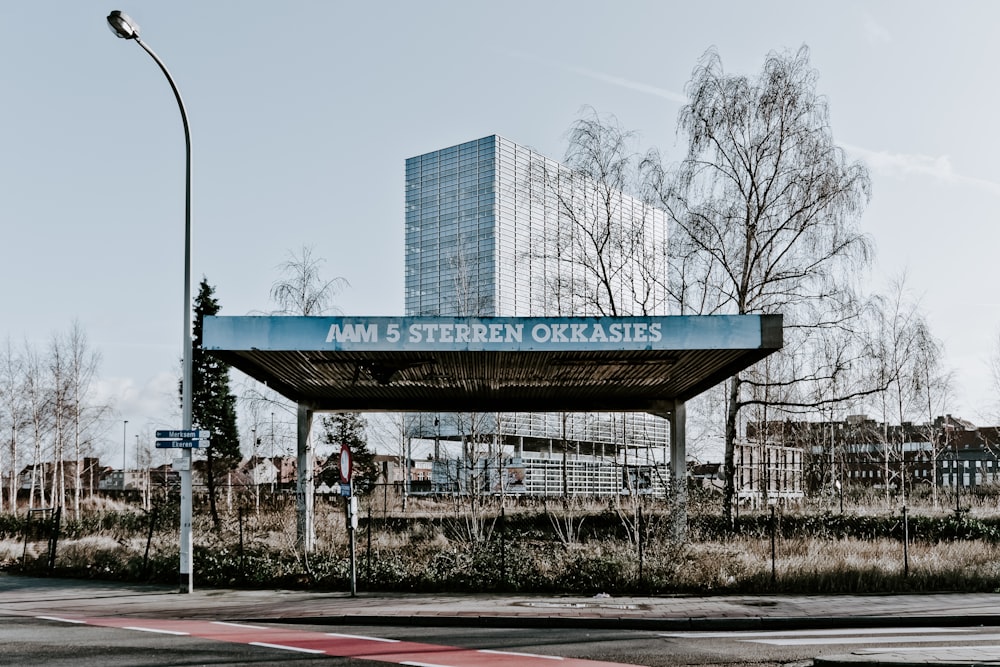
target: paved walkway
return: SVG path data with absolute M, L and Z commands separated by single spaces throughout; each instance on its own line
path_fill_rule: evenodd
M 931 594 L 863 596 L 736 596 L 590 597 L 522 595 L 360 594 L 262 590 L 255 591 L 206 589 L 183 595 L 171 587 L 0 575 L 0 615 L 56 615 L 101 616 L 329 624 L 469 625 L 622 628 L 649 630 L 776 630 L 832 628 L 1000 625 L 1000 594 Z M 864 651 L 817 661 L 824 666 L 869 663 L 900 665 L 1000 665 L 1000 647 L 939 651 L 932 656 L 924 652 L 875 653 Z

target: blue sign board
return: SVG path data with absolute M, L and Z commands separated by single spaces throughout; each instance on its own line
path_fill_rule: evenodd
M 211 434 L 210 430 L 157 430 L 155 433 L 156 438 L 169 439 L 198 440 L 206 440 L 210 438 Z
M 227 317 L 213 316 L 204 318 L 204 348 L 212 350 L 292 351 L 297 350 L 366 351 L 460 351 L 659 350 L 754 349 L 776 342 L 780 345 L 780 320 L 775 328 L 776 341 L 762 340 L 762 316 L 654 316 L 632 317 L 273 317 L 263 316 Z
M 190 439 L 175 439 L 171 440 L 156 440 L 155 443 L 156 448 L 180 448 L 184 449 L 201 448 L 206 448 L 210 446 L 210 441 L 206 440 Z

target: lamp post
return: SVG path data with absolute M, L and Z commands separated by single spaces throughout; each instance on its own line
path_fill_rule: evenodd
M 123 420 L 123 462 L 122 466 L 123 478 L 123 491 L 124 489 L 124 478 L 125 471 L 127 467 L 126 462 L 127 461 L 126 454 L 126 448 L 127 428 L 128 420 Z
M 190 132 L 187 114 L 179 91 L 172 77 L 162 61 L 139 37 L 139 26 L 123 12 L 115 9 L 107 18 L 108 24 L 117 37 L 136 42 L 156 63 L 166 78 L 175 96 L 182 120 L 186 149 L 184 267 L 183 307 L 182 429 L 189 431 L 192 427 L 192 356 L 190 284 L 191 262 L 191 176 L 192 155 Z M 191 593 L 193 583 L 192 570 L 193 553 L 192 540 L 192 500 L 191 449 L 185 448 L 181 450 L 182 459 L 179 468 L 181 487 L 180 526 L 180 593 Z

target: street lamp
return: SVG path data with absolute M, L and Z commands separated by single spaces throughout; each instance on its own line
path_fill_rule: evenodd
M 126 462 L 126 448 L 127 428 L 128 420 L 123 420 L 123 463 L 122 467 L 123 477 L 123 491 L 124 487 L 125 471 L 127 467 Z
M 183 315 L 182 427 L 186 431 L 192 429 L 192 356 L 190 284 L 191 262 L 191 176 L 192 155 L 190 132 L 187 114 L 179 91 L 172 77 L 162 61 L 139 37 L 139 26 L 125 13 L 115 9 L 107 18 L 108 24 L 117 37 L 133 41 L 149 54 L 164 74 L 175 96 L 182 119 L 186 150 L 185 200 L 184 278 Z M 181 484 L 180 531 L 180 593 L 191 593 L 193 583 L 192 572 L 193 551 L 192 542 L 192 503 L 191 448 L 182 448 L 181 453 L 182 459 L 179 472 Z

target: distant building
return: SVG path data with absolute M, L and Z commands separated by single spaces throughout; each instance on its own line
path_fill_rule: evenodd
M 150 486 L 146 469 L 126 470 L 119 470 L 107 469 L 101 478 L 99 488 L 102 491 L 144 491 Z
M 629 463 L 611 458 L 577 453 L 525 452 L 518 455 L 495 458 L 481 458 L 470 464 L 460 459 L 442 459 L 434 462 L 431 481 L 435 493 L 542 496 L 584 496 L 591 497 L 629 495 L 648 495 L 664 497 L 669 489 L 669 468 L 665 464 L 633 462 Z
M 173 470 L 171 464 L 164 464 L 157 467 L 127 470 L 106 469 L 101 476 L 99 490 L 113 492 L 140 492 L 145 494 L 152 490 L 170 488 L 179 484 L 179 474 Z
M 407 462 L 405 457 L 379 454 L 374 456 L 374 461 L 378 471 L 376 485 L 387 485 L 395 487 L 400 492 L 407 488 L 410 493 L 427 493 L 432 491 L 431 483 L 432 475 L 432 462 L 426 459 L 412 458 Z M 407 468 L 409 472 L 409 487 L 406 486 L 407 474 Z
M 74 490 L 78 487 L 82 490 L 93 491 L 99 489 L 99 484 L 103 470 L 97 457 L 86 457 L 81 461 L 67 460 L 56 463 L 51 461 L 25 466 L 18 475 L 17 486 L 22 490 L 30 490 L 34 481 L 34 489 L 42 488 L 49 489 L 58 484 L 63 490 Z
M 841 422 L 780 421 L 747 425 L 748 440 L 766 439 L 771 442 L 798 448 L 803 451 L 806 490 L 814 491 L 837 482 L 850 485 L 898 489 L 903 482 L 911 489 L 921 485 L 930 486 L 969 488 L 1000 484 L 1000 427 L 978 427 L 970 422 L 947 415 L 923 424 L 908 422 L 898 425 L 877 422 L 863 415 L 853 415 Z
M 251 457 L 241 464 L 240 468 L 249 479 L 251 484 L 255 484 L 259 486 L 270 486 L 278 483 L 279 473 L 279 467 L 275 462 L 274 458 L 264 457 Z

